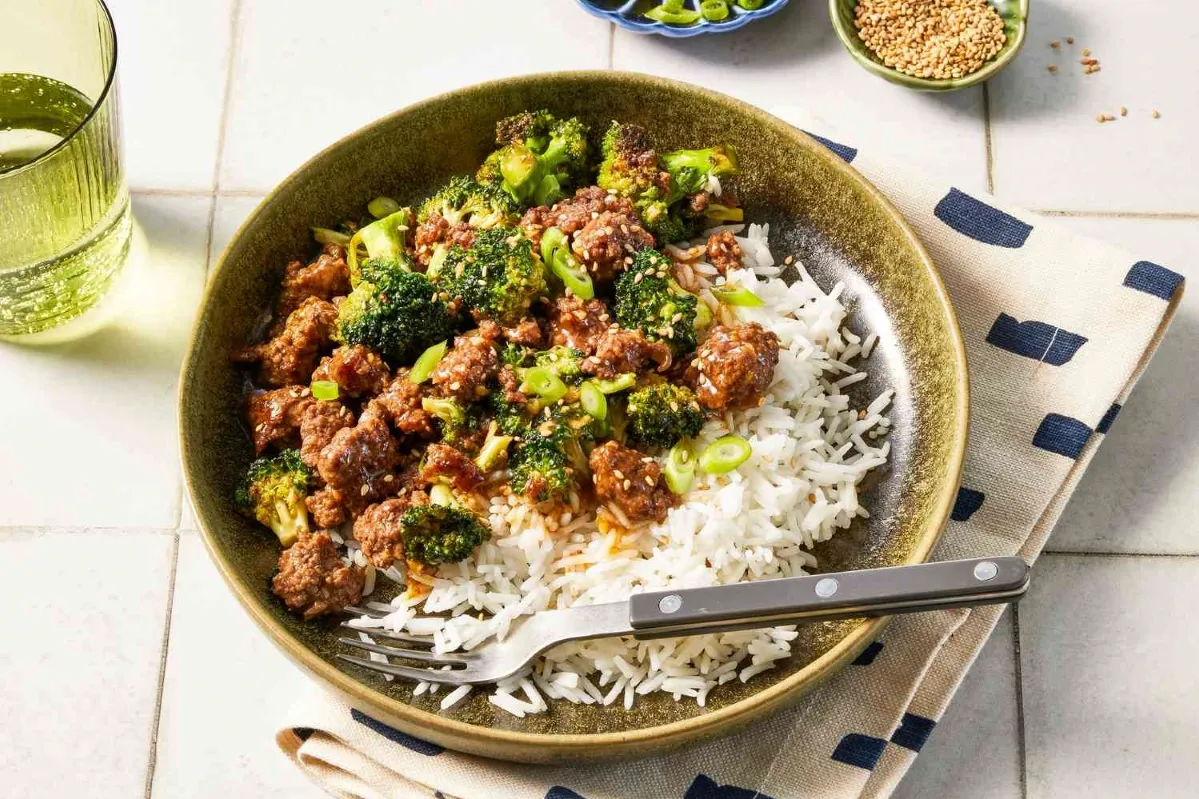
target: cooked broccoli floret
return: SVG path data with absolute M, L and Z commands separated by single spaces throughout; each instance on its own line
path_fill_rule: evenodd
M 472 406 L 465 405 L 453 398 L 435 397 L 423 397 L 420 403 L 424 411 L 433 415 L 439 420 L 442 439 L 446 444 L 456 445 L 471 434 L 479 420 L 477 410 Z
M 499 431 L 505 435 L 517 437 L 525 435 L 528 431 L 531 423 L 531 418 L 526 403 L 514 403 L 505 399 L 503 392 L 496 391 L 491 393 L 488 397 L 488 402 L 491 408 L 494 420 Z
M 507 342 L 500 352 L 500 362 L 504 365 L 509 365 L 519 369 L 527 366 L 534 352 L 531 348 L 512 342 Z
M 284 547 L 290 547 L 301 533 L 309 532 L 309 524 L 305 502 L 311 475 L 297 450 L 289 449 L 273 457 L 262 457 L 252 462 L 242 483 L 235 495 L 235 504 L 241 512 L 272 529 Z
M 413 506 L 404 512 L 400 520 L 406 557 L 429 566 L 436 566 L 443 563 L 456 563 L 470 556 L 476 547 L 490 538 L 490 530 L 471 512 L 459 507 L 437 504 Z
M 361 277 L 353 290 L 339 306 L 336 339 L 345 344 L 363 344 L 375 350 L 394 363 L 409 364 L 428 347 L 452 336 L 458 321 L 439 297 L 436 286 L 422 274 L 410 271 L 394 260 L 372 259 L 360 264 Z
M 493 420 L 490 426 L 486 437 L 475 459 L 476 466 L 484 473 L 490 472 L 497 468 L 506 454 L 509 446 L 512 442 L 514 437 L 510 434 L 505 434 L 500 430 L 498 422 Z
M 381 262 L 393 262 L 410 269 L 410 265 L 406 254 L 407 234 L 412 221 L 411 208 L 403 208 L 375 221 L 355 231 L 347 246 L 347 263 L 351 276 L 351 284 L 355 286 L 363 279 L 363 270 L 366 266 L 364 262 L 360 261 L 361 249 L 365 248 L 367 258 Z
M 641 330 L 649 339 L 665 342 L 676 355 L 692 351 L 696 345 L 695 321 L 697 310 L 697 298 L 679 287 L 670 275 L 673 267 L 669 259 L 657 251 L 646 249 L 635 254 L 633 264 L 620 274 L 615 285 L 615 317 L 622 327 Z
M 560 345 L 555 345 L 549 349 L 535 352 L 533 356 L 533 367 L 539 367 L 547 369 L 565 383 L 572 384 L 580 382 L 584 376 L 581 367 L 585 354 L 581 351 Z
M 424 223 L 434 214 L 440 215 L 452 225 L 465 222 L 476 228 L 486 228 L 513 223 L 520 207 L 513 198 L 497 186 L 482 184 L 468 177 L 456 177 L 423 204 L 418 215 L 418 221 Z
M 569 460 L 556 440 L 533 433 L 520 439 L 509 458 L 510 484 L 513 490 L 538 501 L 551 497 L 563 497 L 572 485 L 572 479 Z
M 694 393 L 688 388 L 664 382 L 651 385 L 633 392 L 628 396 L 627 411 L 627 431 L 629 440 L 634 443 L 665 448 L 673 447 L 680 440 L 698 435 L 704 423 L 703 414 Z
M 735 150 L 727 144 L 701 150 L 680 150 L 660 155 L 655 151 L 647 131 L 638 125 L 614 122 L 606 133 L 602 146 L 602 157 L 597 184 L 603 188 L 615 191 L 631 201 L 648 229 L 664 244 L 691 238 L 701 223 L 687 205 L 687 200 L 706 188 L 710 175 L 718 178 L 738 174 Z M 723 205 L 710 205 L 714 218 L 723 218 L 734 211 Z
M 488 156 L 476 175 L 476 180 L 482 183 L 502 186 L 505 191 L 522 204 L 550 205 L 565 197 L 568 192 L 580 183 L 587 173 L 587 127 L 576 118 L 559 120 L 545 110 L 521 113 L 498 122 L 496 141 L 501 148 Z
M 429 276 L 451 295 L 462 299 L 469 308 L 501 324 L 515 324 L 524 316 L 535 299 L 546 292 L 544 269 L 535 255 L 530 241 L 518 230 L 507 227 L 495 227 L 477 232 L 469 249 L 454 244 L 441 263 L 430 267 Z

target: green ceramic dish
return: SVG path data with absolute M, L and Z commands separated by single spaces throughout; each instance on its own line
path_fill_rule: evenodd
M 634 710 L 558 704 L 547 714 L 518 719 L 497 710 L 480 690 L 448 712 L 439 712 L 436 698 L 412 696 L 410 684 L 386 681 L 338 661 L 333 622 L 312 625 L 286 612 L 268 589 L 279 551 L 272 535 L 234 512 L 230 497 L 253 453 L 240 411 L 246 381 L 227 356 L 247 341 L 275 292 L 286 261 L 312 251 L 309 228 L 357 215 L 371 198 L 383 194 L 411 204 L 454 174 L 471 172 L 490 148 L 495 120 L 526 108 L 549 107 L 560 115 L 579 115 L 600 132 L 613 117 L 647 125 L 664 148 L 728 140 L 737 147 L 745 174 L 737 180 L 749 219 L 770 223 L 775 256 L 796 255 L 826 287 L 841 279 L 855 307 L 854 327 L 880 333 L 862 395 L 895 386 L 893 462 L 863 493 L 872 519 L 840 534 L 815 552 L 825 570 L 917 563 L 926 559 L 948 517 L 957 489 L 967 432 L 968 386 L 965 357 L 956 321 L 940 278 L 921 246 L 897 211 L 851 167 L 800 131 L 757 109 L 703 89 L 640 75 L 606 71 L 536 75 L 475 86 L 425 101 L 372 124 L 326 149 L 290 176 L 253 212 L 232 240 L 212 275 L 182 371 L 179 411 L 184 472 L 205 542 L 226 582 L 255 621 L 286 654 L 347 701 L 387 724 L 447 747 L 509 760 L 540 762 L 634 757 L 731 730 L 791 702 L 854 658 L 883 628 L 880 619 L 803 626 L 791 659 L 745 684 L 736 681 L 711 692 L 706 709 L 659 694 L 640 699 Z
M 852 57 L 868 71 L 891 82 L 917 90 L 938 92 L 951 91 L 977 85 L 991 78 L 1011 62 L 1023 45 L 1026 36 L 1029 0 L 988 0 L 1003 19 L 1007 40 L 1000 52 L 977 71 L 962 78 L 937 80 L 912 77 L 887 66 L 862 42 L 854 23 L 854 11 L 858 0 L 829 0 L 829 14 L 836 34 Z

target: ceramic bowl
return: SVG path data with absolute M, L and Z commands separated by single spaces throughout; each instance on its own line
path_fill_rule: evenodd
M 287 612 L 268 589 L 279 551 L 271 533 L 235 512 L 232 494 L 254 451 L 240 412 L 246 388 L 244 373 L 230 362 L 229 354 L 247 342 L 276 293 L 284 264 L 314 251 L 309 228 L 359 215 L 370 199 L 383 194 L 412 205 L 453 175 L 472 172 L 493 146 L 495 120 L 525 109 L 547 107 L 561 116 L 579 115 L 598 137 L 612 118 L 645 124 L 663 149 L 728 141 L 737 147 L 744 172 L 736 183 L 750 220 L 769 223 L 775 256 L 795 255 L 828 289 L 841 280 L 854 309 L 853 328 L 880 334 L 857 400 L 894 386 L 890 466 L 861 489 L 872 517 L 815 548 L 823 571 L 915 563 L 925 560 L 947 519 L 956 493 L 967 433 L 968 387 L 965 357 L 957 324 L 937 270 L 897 210 L 846 162 L 795 128 L 753 107 L 700 88 L 636 74 L 601 71 L 535 75 L 484 84 L 433 98 L 386 117 L 328 147 L 282 182 L 243 223 L 213 271 L 182 370 L 179 411 L 184 473 L 205 543 L 232 592 L 269 638 L 320 682 L 366 714 L 411 735 L 454 749 L 516 761 L 551 762 L 635 757 L 735 729 L 793 701 L 856 657 L 884 627 L 884 619 L 854 620 L 802 626 L 791 658 L 745 684 L 735 681 L 711 692 L 704 708 L 660 694 L 641 698 L 633 709 L 554 704 L 549 713 L 518 719 L 495 708 L 481 690 L 448 711 L 439 711 L 438 697 L 413 696 L 411 684 L 384 679 L 337 660 L 335 618 L 310 624 Z
M 684 26 L 667 24 L 644 17 L 644 12 L 658 4 L 656 0 L 576 0 L 580 5 L 591 14 L 610 21 L 622 28 L 636 33 L 655 34 L 671 38 L 683 38 L 706 34 L 727 32 L 738 29 L 749 23 L 775 14 L 787 4 L 788 0 L 765 0 L 761 8 L 750 10 L 741 8 L 733 0 L 729 0 L 730 14 L 726 19 L 716 22 L 702 19 L 693 24 Z M 700 0 L 685 0 L 685 8 L 698 11 Z
M 980 84 L 994 76 L 1010 63 L 1022 47 L 1026 37 L 1029 0 L 988 0 L 1003 20 L 1007 39 L 1002 49 L 979 70 L 961 78 L 936 80 L 913 77 L 887 66 L 862 42 L 854 23 L 854 11 L 858 0 L 829 0 L 829 13 L 835 32 L 850 55 L 866 70 L 893 83 L 921 91 L 943 92 L 956 90 Z

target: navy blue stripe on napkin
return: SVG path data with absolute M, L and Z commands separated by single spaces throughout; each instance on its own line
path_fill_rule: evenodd
M 951 515 L 951 520 L 967 522 L 981 506 L 985 499 L 985 493 L 963 486 L 959 489 Z
M 1112 405 L 1104 415 L 1095 429 L 1096 433 L 1107 434 L 1111 426 L 1116 419 L 1122 407 L 1120 403 L 1113 403 Z
M 1161 266 L 1148 261 L 1139 261 L 1132 266 L 1123 281 L 1123 285 L 1132 289 L 1153 295 L 1165 300 L 1171 300 L 1178 287 L 1185 281 L 1181 275 Z
M 839 762 L 869 770 L 873 769 L 883 754 L 887 743 L 884 739 L 857 733 L 850 733 L 843 737 L 830 757 Z
M 351 717 L 357 722 L 371 729 L 385 738 L 420 754 L 428 756 L 436 756 L 445 751 L 443 747 L 414 737 L 395 729 L 372 718 L 355 709 L 351 709 Z
M 586 798 L 571 789 L 561 786 L 552 786 L 545 795 L 544 799 L 584 799 Z
M 707 775 L 698 774 L 684 795 L 684 799 L 771 799 L 771 797 L 753 790 L 729 785 L 721 785 Z
M 1031 320 L 1020 322 L 1005 313 L 1000 313 L 986 337 L 986 342 L 1012 353 L 1037 360 L 1053 366 L 1060 366 L 1070 361 L 1082 346 L 1088 341 L 1086 337 L 1043 322 Z
M 802 131 L 848 163 L 852 163 L 858 152 L 856 148 L 841 144 L 806 130 Z
M 891 742 L 909 749 L 915 752 L 919 752 L 927 741 L 936 724 L 934 720 L 911 713 L 905 713 L 902 718 L 900 727 L 891 735 Z
M 1045 416 L 1034 435 L 1033 446 L 1074 459 L 1078 458 L 1092 433 L 1091 428 L 1079 420 L 1055 413 L 1050 413 Z
M 852 663 L 851 665 L 860 666 L 867 666 L 872 664 L 885 646 L 882 642 L 875 641 L 870 643 Z
M 954 230 L 984 244 L 1008 248 L 1018 248 L 1023 247 L 1032 231 L 1032 226 L 952 187 L 948 194 L 938 202 L 934 210 L 935 216 Z

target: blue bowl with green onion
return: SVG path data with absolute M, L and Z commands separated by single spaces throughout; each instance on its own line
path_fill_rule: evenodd
M 787 4 L 788 0 L 576 0 L 589 13 L 636 33 L 655 34 L 672 38 L 682 38 L 712 33 L 722 33 L 738 29 L 751 22 L 775 14 Z

